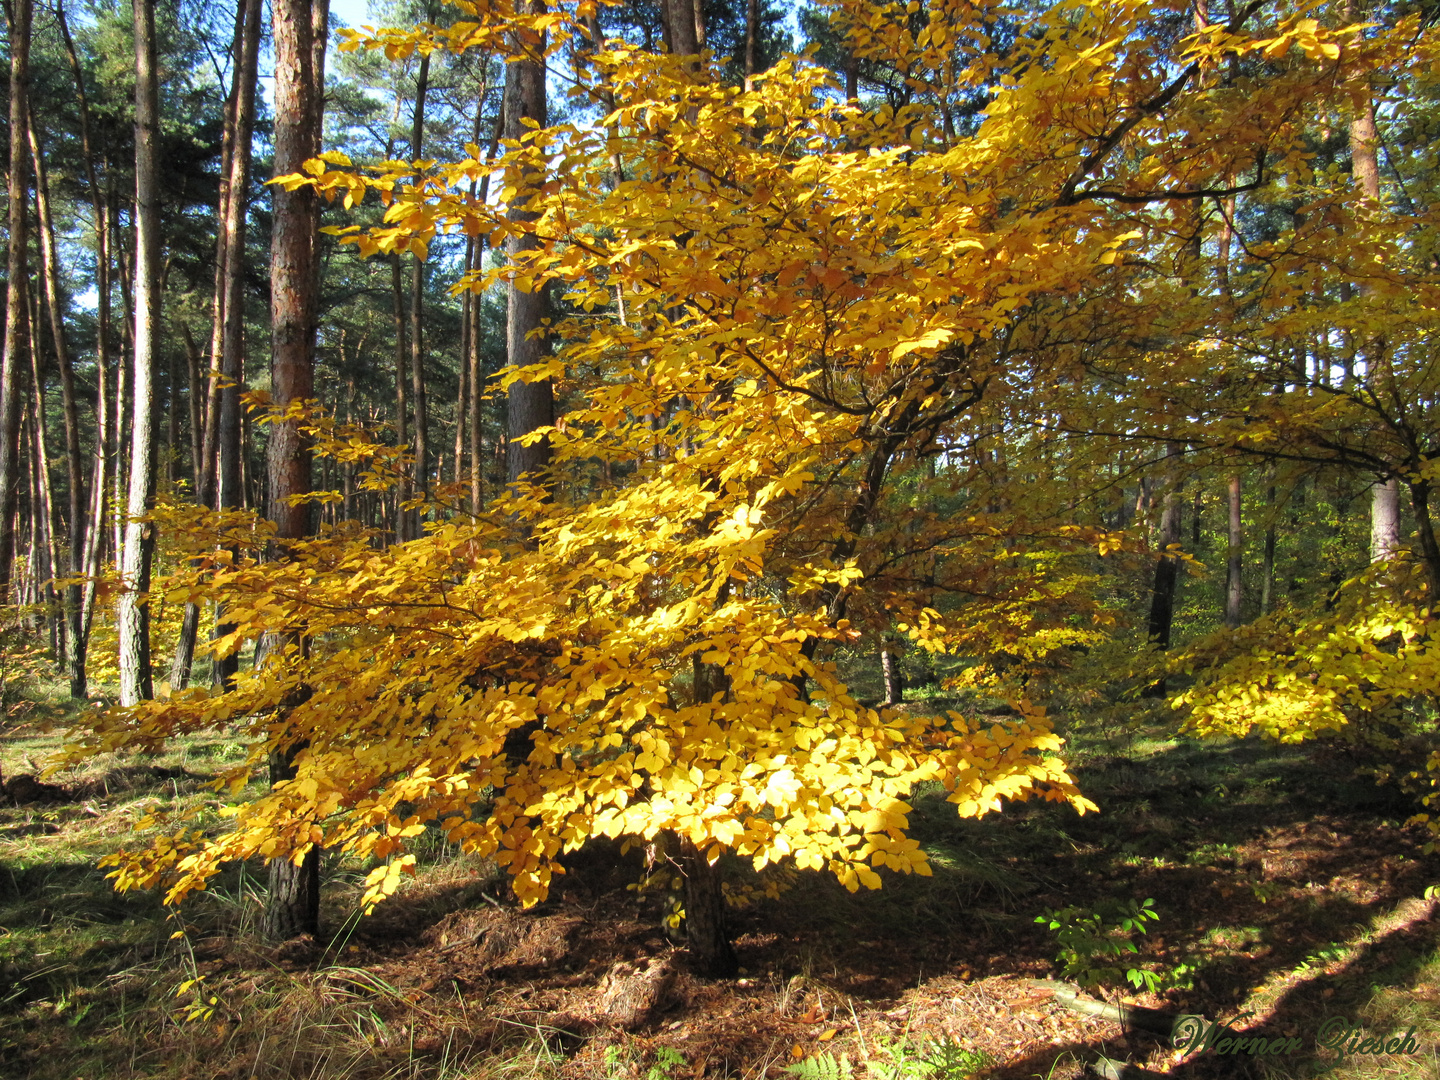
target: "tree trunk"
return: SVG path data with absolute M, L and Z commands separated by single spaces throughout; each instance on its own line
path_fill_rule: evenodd
M 305 186 L 291 191 L 275 187 L 271 258 L 272 392 L 277 408 L 313 397 L 317 320 L 319 200 L 314 190 Z M 323 64 L 328 0 L 312 4 L 299 0 L 271 0 L 276 58 L 274 167 L 278 176 L 300 171 L 303 162 L 319 153 L 323 115 Z M 311 492 L 311 449 L 296 420 L 271 424 L 267 466 L 269 514 L 277 524 L 275 556 L 286 557 L 285 541 L 302 539 L 311 533 L 311 504 L 290 505 L 290 498 Z M 287 939 L 303 933 L 318 934 L 319 850 L 310 846 L 298 864 L 282 857 L 270 862 L 270 892 L 264 927 L 271 938 Z M 294 777 L 293 762 L 304 743 L 294 743 L 270 755 L 271 784 Z M 298 634 L 270 644 L 272 648 L 301 644 Z
M 1242 493 L 1241 478 L 1238 473 L 1231 476 L 1228 483 L 1228 524 L 1227 583 L 1225 613 L 1225 625 L 1231 628 L 1239 627 L 1242 620 L 1243 588 L 1242 572 L 1243 568 Z
M 136 174 L 133 362 L 130 473 L 121 575 L 121 592 L 117 607 L 120 660 L 120 696 L 122 704 L 131 705 L 153 696 L 149 634 L 150 611 L 147 599 L 154 547 L 154 526 L 137 520 L 151 510 L 155 489 L 152 437 L 153 378 L 160 305 L 160 253 L 157 139 L 159 122 L 154 0 L 133 0 L 136 74 L 135 169 Z
M 269 865 L 269 894 L 263 918 L 262 934 L 271 941 L 286 941 L 308 934 L 315 938 L 319 932 L 319 848 L 311 844 L 297 862 L 283 856 L 274 859 Z M 269 760 L 269 775 L 272 786 L 295 778 L 294 758 L 302 747 L 296 746 L 286 753 L 271 753 Z M 276 0 L 278 5 L 292 0 Z
M 238 396 L 244 379 L 244 234 L 248 208 L 259 41 L 263 11 L 259 0 L 247 0 L 242 15 L 235 72 L 233 133 L 221 229 L 225 262 L 217 308 L 222 329 L 215 371 L 211 378 L 205 439 L 206 477 L 214 476 L 213 505 L 218 509 L 233 509 L 245 505 L 243 420 Z M 213 660 L 212 678 L 216 686 L 229 688 L 238 669 L 238 653 Z M 188 644 L 188 659 L 179 651 L 187 645 L 183 632 L 171 673 L 193 658 L 193 636 Z M 216 638 L 233 632 L 233 624 L 224 623 L 223 609 L 217 613 Z M 205 490 L 200 497 L 208 502 L 209 490 Z
M 45 427 L 45 412 L 44 373 L 41 366 L 40 328 L 41 324 L 38 313 L 32 311 L 31 364 L 31 407 L 33 414 L 31 452 L 33 479 L 30 513 L 40 567 L 36 579 L 38 598 L 44 605 L 44 620 L 51 638 L 52 648 L 59 643 L 54 586 L 49 582 L 59 574 L 56 541 L 57 527 Z
M 1398 481 L 1393 477 L 1386 481 L 1374 483 L 1371 490 L 1371 562 L 1382 562 L 1391 558 L 1400 547 L 1400 514 Z
M 1167 455 L 1168 464 L 1165 495 L 1157 545 L 1162 551 L 1155 568 L 1147 632 L 1148 640 L 1156 650 L 1169 650 L 1175 602 L 1182 559 L 1168 552 L 1172 545 L 1179 545 L 1182 534 L 1183 481 L 1178 476 L 1179 459 L 1183 450 L 1172 442 Z M 1166 681 L 1163 677 L 1145 691 L 1145 696 L 1162 696 L 1166 691 Z
M 429 492 L 428 416 L 424 369 L 423 328 L 423 300 L 425 265 L 416 254 L 412 259 L 410 311 L 410 373 L 414 415 L 414 471 L 416 495 L 425 497 Z M 419 160 L 423 153 L 425 103 L 428 90 L 430 57 L 427 53 L 420 60 L 417 76 L 416 93 L 412 120 L 411 153 L 412 160 Z M 410 531 L 412 536 L 420 537 L 425 510 L 419 507 L 414 513 Z M 416 183 L 420 183 L 421 177 L 417 172 Z
M 1349 135 L 1353 178 L 1362 195 L 1368 200 L 1379 201 L 1381 193 L 1379 176 L 1378 153 L 1379 138 L 1375 117 L 1373 94 L 1367 82 L 1360 107 L 1350 124 Z M 1397 479 L 1391 477 L 1381 479 L 1372 489 L 1371 518 L 1371 557 L 1373 562 L 1385 561 L 1391 557 L 1400 545 L 1399 524 L 1399 493 Z M 1350 21 L 1361 17 L 1360 4 L 1350 0 L 1346 9 L 1346 16 Z M 1372 362 L 1378 350 L 1373 343 L 1370 349 Z
M 109 479 L 109 457 L 107 451 L 110 422 L 109 396 L 107 385 L 110 333 L 110 220 L 107 201 L 95 172 L 96 151 L 91 140 L 90 112 L 83 74 L 68 26 L 63 2 L 57 2 L 53 11 L 75 82 L 81 138 L 81 151 L 94 218 L 97 308 L 96 375 L 97 382 L 95 459 L 88 519 L 83 542 L 83 560 L 80 566 L 86 580 L 80 591 L 78 630 L 69 647 L 71 697 L 81 699 L 87 695 L 86 659 L 96 591 L 95 582 L 103 552 L 105 498 Z
M 73 363 L 68 347 L 60 292 L 58 259 L 43 152 L 36 133 L 32 109 L 28 122 L 28 139 L 36 180 L 35 196 L 45 298 L 61 388 L 68 487 L 68 551 L 65 572 L 73 578 L 83 571 L 86 522 L 84 465 L 81 452 Z M 65 589 L 66 649 L 64 659 L 73 697 L 84 697 L 84 667 L 81 632 L 81 588 L 76 582 Z M 75 690 L 77 665 L 80 673 L 78 695 Z
M 10 141 L 8 189 L 8 275 L 3 351 L 0 355 L 0 604 L 8 604 L 15 549 L 16 514 L 20 476 L 20 381 L 27 359 L 24 354 L 29 342 L 29 303 L 27 293 L 28 224 L 26 178 L 29 172 L 26 140 L 19 135 L 28 125 L 29 57 L 32 19 L 32 0 L 11 0 Z
M 551 460 L 550 440 L 543 437 L 522 446 L 519 440 L 530 432 L 554 424 L 553 386 L 550 380 L 512 383 L 508 395 L 507 481 L 513 484 L 524 475 L 542 472 Z M 506 138 L 519 141 L 526 132 L 527 118 L 543 128 L 548 123 L 542 37 L 518 30 L 519 45 L 526 48 L 530 58 L 507 64 L 504 112 Z M 507 288 L 507 353 L 510 364 L 521 367 L 537 363 L 548 353 L 549 345 L 536 334 L 547 313 L 547 291 L 542 286 L 525 292 L 512 281 Z M 531 167 L 511 182 L 519 194 L 508 212 L 511 221 L 532 222 L 537 217 L 523 206 L 543 178 Z M 513 262 L 524 252 L 536 250 L 541 244 L 532 234 L 508 237 L 505 249 Z M 529 12 L 541 15 L 546 9 L 543 0 L 530 0 Z
M 470 470 L 470 502 L 471 512 L 478 515 L 483 507 L 484 464 L 482 394 L 484 390 L 480 354 L 482 335 L 482 303 L 479 294 L 468 294 L 472 299 L 469 314 L 471 322 L 469 338 L 470 350 L 466 359 L 469 370 L 470 395 L 467 423 L 469 435 Z M 487 165 L 494 160 L 504 129 L 504 98 L 498 111 L 486 157 Z M 473 266 L 478 270 L 483 266 L 484 238 L 477 236 Z M 487 202 L 490 177 L 487 170 L 479 185 L 479 201 L 483 204 Z M 478 143 L 479 119 L 477 110 L 476 137 Z
M 1262 559 L 1262 587 L 1261 610 L 1263 614 L 1268 614 L 1272 608 L 1274 592 L 1277 539 L 1277 531 L 1275 523 L 1275 513 L 1276 489 L 1273 482 L 1274 474 L 1272 465 L 1266 493 L 1267 522 L 1266 526 Z
M 891 640 L 882 640 L 880 652 L 885 694 L 884 701 L 885 706 L 897 706 L 903 702 L 904 679 L 900 667 L 896 644 Z
M 229 228 L 236 144 L 236 127 L 240 116 L 242 87 L 247 69 L 245 54 L 248 27 L 258 23 L 250 0 L 241 0 L 237 5 L 231 46 L 232 66 L 231 88 L 226 100 L 222 136 L 220 175 L 216 212 L 217 230 L 213 287 L 209 374 L 199 435 L 199 450 L 195 463 L 195 488 L 197 501 L 208 506 L 219 482 L 215 475 L 224 345 L 229 284 L 227 279 L 230 247 L 234 235 Z M 175 665 L 181 662 L 178 650 Z
M 474 295 L 467 289 L 461 296 L 459 361 L 457 365 L 457 389 L 453 454 L 454 467 L 453 482 L 457 485 L 463 483 L 465 475 L 464 456 L 467 448 L 466 431 L 470 385 L 470 365 L 472 320 L 471 311 Z M 463 270 L 468 274 L 473 268 L 475 260 L 476 238 L 467 238 Z
M 746 30 L 744 62 L 744 89 L 747 93 L 753 90 L 753 77 L 756 73 L 756 52 L 759 29 L 759 19 L 758 0 L 748 0 L 747 7 Z
M 409 426 L 407 395 L 406 305 L 400 256 L 397 252 L 391 256 L 392 286 L 392 308 L 395 336 L 395 375 L 396 431 L 397 444 L 403 446 L 409 442 L 408 434 Z M 401 466 L 402 474 L 396 494 L 396 509 L 394 528 L 396 539 L 401 542 L 411 539 L 408 523 L 409 515 L 401 505 L 410 498 L 411 487 L 410 476 Z
M 682 838 L 679 847 L 679 863 L 685 882 L 685 920 L 687 947 L 692 966 L 696 973 L 709 978 L 731 978 L 738 972 L 738 960 L 729 939 L 726 927 L 724 896 L 718 864 L 713 866 L 688 838 Z
M 133 242 L 128 245 L 120 227 L 119 197 L 112 174 L 108 193 L 110 204 L 110 220 L 115 233 L 111 249 L 115 254 L 122 314 L 120 352 L 115 372 L 114 405 L 112 412 L 111 450 L 113 465 L 113 500 L 117 510 L 112 516 L 111 543 L 112 561 L 118 566 L 122 559 L 125 517 L 117 508 L 126 505 L 128 456 L 125 452 L 124 439 L 128 417 L 127 389 L 132 381 L 126 359 L 134 356 L 134 309 L 133 276 L 127 267 L 126 252 L 134 249 Z
M 695 57 L 700 51 L 697 35 L 697 22 L 695 16 L 696 0 L 661 0 L 669 9 L 670 46 L 673 53 L 683 57 Z

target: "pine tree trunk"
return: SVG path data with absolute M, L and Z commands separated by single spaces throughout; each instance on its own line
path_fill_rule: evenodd
M 150 606 L 144 596 L 149 588 L 154 546 L 154 526 L 137 520 L 151 510 L 155 489 L 152 436 L 153 378 L 160 309 L 160 250 L 157 140 L 159 124 L 158 83 L 153 0 L 133 0 L 136 72 L 135 171 L 136 178 L 133 360 L 130 471 L 121 577 L 122 591 L 116 608 L 120 650 L 120 696 L 122 704 L 132 705 L 153 696 L 149 634 Z
M 1171 443 L 1167 456 L 1167 490 L 1165 494 L 1157 544 L 1161 552 L 1155 568 L 1147 630 L 1148 640 L 1153 647 L 1162 651 L 1170 647 L 1174 609 L 1182 560 L 1175 555 L 1166 553 L 1172 545 L 1179 545 L 1182 534 L 1183 481 L 1177 473 L 1182 449 L 1178 444 Z M 1163 676 L 1144 692 L 1147 697 L 1162 696 L 1166 691 L 1166 680 Z
M 453 454 L 454 467 L 453 481 L 457 486 L 465 481 L 466 425 L 468 411 L 471 340 L 472 321 L 471 314 L 473 294 L 467 290 L 461 295 L 459 361 L 457 365 L 457 389 Z M 475 238 L 467 238 L 463 270 L 468 274 L 474 266 L 476 243 Z
M 273 188 L 274 214 L 271 255 L 272 393 L 278 408 L 313 397 L 317 321 L 319 200 L 313 189 L 301 187 L 293 191 Z M 299 0 L 272 0 L 276 66 L 275 97 L 275 175 L 299 172 L 303 162 L 319 153 L 323 115 L 323 66 L 328 0 L 312 4 Z M 302 539 L 311 534 L 311 504 L 289 505 L 290 497 L 310 493 L 312 476 L 311 449 L 296 420 L 271 424 L 267 463 L 269 513 L 277 525 L 275 557 L 287 557 L 285 541 Z M 281 857 L 270 862 L 271 889 L 264 926 L 269 937 L 283 939 L 319 932 L 319 851 L 311 846 L 298 865 Z M 293 760 L 305 743 L 299 740 L 271 755 L 271 784 L 293 777 Z M 298 634 L 271 645 L 301 647 Z
M 470 463 L 470 500 L 471 512 L 478 515 L 483 508 L 484 468 L 482 393 L 484 389 L 480 354 L 482 335 L 482 304 L 480 295 L 472 294 L 470 313 L 471 325 L 469 338 L 470 350 L 466 357 L 469 371 L 470 394 L 468 420 Z M 486 157 L 487 166 L 495 158 L 504 129 L 504 106 L 502 98 Z M 479 184 L 479 202 L 487 203 L 490 178 L 488 171 Z M 484 239 L 477 237 L 474 264 L 476 269 L 483 267 Z M 477 112 L 476 129 L 478 143 L 479 117 Z
M 214 476 L 214 504 L 217 509 L 232 509 L 245 505 L 243 424 L 239 396 L 244 377 L 244 234 L 248 208 L 259 41 L 263 11 L 259 0 L 246 0 L 241 17 L 235 78 L 232 141 L 221 226 L 225 262 L 216 307 L 221 332 L 216 367 L 218 375 L 212 376 L 207 412 L 214 419 L 206 424 L 205 477 Z M 212 678 L 216 686 L 229 688 L 238 670 L 238 653 L 213 660 Z M 224 623 L 223 610 L 217 612 L 216 638 L 232 633 L 234 624 Z M 175 667 L 184 659 L 177 648 Z M 187 646 L 193 658 L 193 637 Z M 187 645 L 182 633 L 181 649 Z
M 71 697 L 85 699 L 88 687 L 86 666 L 90 629 L 93 619 L 95 583 L 103 550 L 105 497 L 109 480 L 108 434 L 110 419 L 107 380 L 110 333 L 110 230 L 108 204 L 94 169 L 95 152 L 91 140 L 90 112 L 83 73 L 68 26 L 63 2 L 57 2 L 53 11 L 75 82 L 81 138 L 81 153 L 94 216 L 97 308 L 96 375 L 96 442 L 89 511 L 84 532 L 82 560 L 77 565 L 87 580 L 80 588 L 78 632 L 72 639 L 68 655 Z
M 747 8 L 744 62 L 744 89 L 747 93 L 753 91 L 753 78 L 757 70 L 757 42 L 759 30 L 759 21 L 758 0 L 748 0 Z M 849 78 L 847 68 L 847 91 Z M 853 98 L 853 92 L 846 95 Z
M 60 380 L 64 423 L 68 497 L 68 539 L 65 572 L 73 578 L 83 570 L 86 516 L 84 466 L 81 450 L 73 361 L 69 351 L 60 292 L 58 258 L 51 212 L 49 187 L 42 149 L 37 136 L 32 109 L 27 125 L 29 146 L 34 167 L 37 222 L 46 306 Z M 66 588 L 64 603 L 66 632 L 65 669 L 70 678 L 72 696 L 84 697 L 83 669 L 83 640 L 81 634 L 81 588 L 76 582 Z M 79 694 L 75 694 L 77 664 L 80 674 Z
M 29 338 L 27 189 L 26 178 L 29 172 L 26 140 L 17 135 L 26 130 L 29 113 L 29 58 L 32 18 L 32 0 L 11 0 L 9 131 L 16 136 L 10 139 L 8 190 L 8 234 L 7 295 L 3 349 L 0 355 L 0 604 L 8 604 L 15 550 L 16 515 L 20 477 L 20 382 L 25 366 Z
M 1233 474 L 1229 479 L 1227 491 L 1228 505 L 1227 588 L 1226 592 L 1225 623 L 1228 627 L 1235 628 L 1241 624 L 1243 600 L 1243 575 L 1242 483 L 1239 474 Z
M 1367 199 L 1378 202 L 1381 194 L 1378 159 L 1379 136 L 1375 116 L 1373 93 L 1367 82 L 1358 112 L 1351 120 L 1349 134 L 1353 178 L 1362 195 Z M 1385 561 L 1391 557 L 1400 546 L 1398 481 L 1393 477 L 1381 478 L 1372 489 L 1371 518 L 1371 557 L 1373 562 Z M 1346 12 L 1347 20 L 1362 18 L 1362 5 L 1350 0 Z M 1369 351 L 1372 365 L 1379 350 L 1378 343 L 1372 342 Z
M 244 53 L 247 27 L 252 23 L 253 5 L 247 0 L 237 3 L 231 48 L 232 66 L 231 89 L 226 99 L 222 135 L 220 175 L 216 210 L 217 230 L 213 286 L 209 373 L 199 436 L 200 449 L 195 462 L 195 489 L 197 502 L 208 506 L 219 484 L 216 462 L 226 313 L 229 290 L 227 276 L 230 263 L 228 256 L 232 234 L 229 228 L 236 144 L 236 125 L 239 117 L 241 92 L 246 68 Z
M 409 425 L 407 398 L 407 356 L 406 337 L 407 331 L 406 306 L 400 257 L 398 253 L 391 256 L 392 312 L 395 336 L 395 372 L 396 436 L 398 445 L 407 445 Z M 401 542 L 411 539 L 408 513 L 401 505 L 411 497 L 411 475 L 402 467 L 402 476 L 396 492 L 396 510 L 394 522 L 395 538 Z
M 410 320 L 410 366 L 411 392 L 414 416 L 415 495 L 426 496 L 429 492 L 429 464 L 427 399 L 424 374 L 423 303 L 425 265 L 418 256 L 412 256 L 411 292 L 409 312 Z M 423 157 L 424 119 L 429 78 L 430 57 L 427 53 L 420 59 L 417 77 L 416 94 L 412 119 L 411 148 L 412 161 Z M 415 538 L 422 535 L 421 523 L 425 514 L 424 508 L 414 511 L 410 532 Z M 416 184 L 422 178 L 417 173 Z
M 507 482 L 513 484 L 523 476 L 543 471 L 551 460 L 551 445 L 547 437 L 523 445 L 517 440 L 531 432 L 554 423 L 553 387 L 550 380 L 513 383 L 508 392 Z M 507 64 L 504 112 L 505 137 L 518 140 L 529 130 L 523 122 L 528 119 L 544 128 L 548 121 L 542 37 L 519 31 L 520 43 L 533 58 Z M 543 287 L 524 292 L 513 281 L 507 287 L 507 354 L 510 364 L 521 367 L 539 362 L 549 352 L 549 344 L 531 332 L 538 331 L 547 313 L 547 292 Z M 510 207 L 509 216 L 512 221 L 531 222 L 536 216 L 524 207 L 525 193 L 538 187 L 542 179 L 532 167 L 512 180 L 521 204 Z M 532 234 L 507 237 L 506 250 L 513 262 L 524 252 L 536 250 L 541 245 Z M 541 15 L 546 9 L 543 0 L 530 0 L 529 12 Z

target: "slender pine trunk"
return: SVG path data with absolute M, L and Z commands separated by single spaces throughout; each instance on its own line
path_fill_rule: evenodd
M 553 385 L 549 379 L 511 384 L 508 395 L 507 481 L 512 484 L 528 474 L 537 480 L 552 459 L 549 438 L 540 438 L 523 445 L 519 440 L 527 434 L 554 423 Z M 526 119 L 542 127 L 548 124 L 543 36 L 517 30 L 517 45 L 529 55 L 526 59 L 508 64 L 504 108 L 506 138 L 519 141 L 528 130 Z M 525 291 L 512 282 L 507 287 L 507 354 L 510 364 L 521 367 L 539 362 L 550 348 L 538 333 L 547 314 L 547 295 L 544 287 Z M 520 194 L 508 212 L 511 221 L 532 222 L 536 216 L 526 208 L 527 192 L 537 189 L 543 178 L 536 167 L 522 168 L 512 182 Z M 541 246 L 531 233 L 506 238 L 506 251 L 513 262 L 521 262 L 525 254 Z M 535 15 L 546 11 L 543 0 L 530 0 L 529 9 Z
M 8 604 L 15 550 L 16 517 L 19 482 L 21 401 L 20 382 L 27 363 L 26 351 L 29 343 L 27 176 L 29 172 L 27 140 L 19 136 L 28 125 L 30 72 L 29 59 L 32 18 L 32 0 L 12 0 L 10 15 L 10 99 L 9 103 L 10 141 L 8 189 L 9 240 L 7 290 L 3 351 L 0 355 L 0 605 Z
M 148 597 L 155 540 L 154 526 L 139 520 L 151 510 L 155 489 L 152 435 L 153 380 L 160 313 L 160 252 L 158 165 L 158 81 L 153 0 L 133 0 L 136 63 L 135 124 L 136 225 L 133 372 L 130 473 L 117 619 L 120 648 L 120 698 L 126 706 L 153 697 L 149 633 L 150 615 Z
M 274 187 L 274 223 L 271 253 L 272 391 L 277 407 L 307 400 L 313 396 L 317 321 L 319 200 L 312 188 L 290 191 Z M 328 0 L 312 4 L 299 0 L 272 0 L 276 66 L 275 99 L 275 175 L 298 172 L 304 161 L 319 153 L 323 113 L 323 68 Z M 277 524 L 275 558 L 287 558 L 286 541 L 302 539 L 312 533 L 310 503 L 291 505 L 291 497 L 309 493 L 312 485 L 312 448 L 296 420 L 271 424 L 267 466 L 270 515 Z M 277 858 L 270 863 L 270 892 L 264 920 L 266 935 L 277 941 L 319 932 L 319 848 L 309 844 L 290 858 Z M 296 760 L 308 742 L 299 736 L 270 754 L 271 784 L 281 784 L 296 776 Z M 275 635 L 267 650 L 274 662 L 305 649 L 303 633 Z

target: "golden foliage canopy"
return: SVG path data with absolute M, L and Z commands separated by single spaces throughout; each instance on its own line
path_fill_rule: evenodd
M 505 380 L 551 379 L 575 401 L 551 431 L 553 472 L 505 493 L 479 515 L 438 513 L 422 539 L 385 546 L 359 528 L 336 528 L 264 562 L 265 527 L 242 516 L 167 510 L 200 561 L 168 582 L 170 598 L 222 599 L 234 631 L 212 647 L 222 654 L 263 635 L 291 635 L 226 695 L 194 690 L 110 713 L 74 751 L 151 746 L 185 732 L 240 726 L 253 749 L 223 781 L 237 795 L 274 749 L 301 744 L 296 777 L 230 809 L 231 828 L 213 837 L 190 829 L 116 861 L 121 886 L 165 884 L 177 900 L 234 858 L 298 858 L 314 844 L 376 858 L 367 904 L 396 888 L 410 839 L 435 822 L 450 840 L 505 864 L 527 904 L 545 896 L 560 855 L 597 836 L 649 837 L 673 829 L 706 852 L 829 870 L 851 888 L 879 885 L 878 869 L 928 873 L 924 853 L 907 834 L 908 795 L 923 781 L 939 781 L 962 816 L 1035 795 L 1090 808 L 1066 771 L 1044 709 L 1017 695 L 1018 716 L 997 722 L 861 706 L 826 659 L 832 649 L 897 623 L 922 648 L 1006 659 L 1014 688 L 1104 632 L 1092 561 L 1128 541 L 1077 519 L 1055 474 L 985 505 L 969 498 L 986 476 L 926 464 L 978 445 L 1022 406 L 1033 419 L 1059 410 L 1107 326 L 1177 326 L 1195 289 L 1153 269 L 1184 262 L 1193 206 L 1231 191 L 1310 179 L 1302 127 L 1317 106 L 1349 94 L 1346 74 L 1414 61 L 1414 25 L 1364 35 L 1302 6 L 1262 18 L 1255 3 L 1227 24 L 1174 34 L 1184 4 L 1070 0 L 1026 14 L 1030 29 L 1002 59 L 988 37 L 1000 3 L 833 1 L 826 6 L 856 53 L 905 71 L 912 103 L 868 109 L 841 97 L 826 71 L 790 56 L 741 91 L 682 59 L 587 37 L 587 4 L 550 3 L 541 15 L 503 0 L 467 4 L 454 26 L 358 32 L 344 46 L 397 56 L 440 48 L 571 59 L 572 94 L 595 118 L 531 130 L 490 164 L 476 146 L 465 161 L 356 165 L 331 152 L 277 183 L 309 186 L 349 207 L 374 194 L 387 206 L 382 225 L 335 230 L 363 253 L 426 252 L 436 234 L 535 235 L 540 244 L 459 287 L 552 288 L 565 299 L 546 360 Z M 396 467 L 383 448 L 310 412 L 304 415 L 319 452 L 368 463 L 367 484 L 388 485 Z M 488 172 L 498 177 L 498 204 L 466 194 Z M 981 92 L 984 114 L 967 128 L 959 104 Z M 1030 465 L 1044 478 L 1045 445 L 1038 438 Z

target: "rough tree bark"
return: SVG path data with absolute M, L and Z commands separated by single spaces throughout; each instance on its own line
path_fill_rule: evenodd
M 317 321 L 319 201 L 314 190 L 305 186 L 290 192 L 276 186 L 271 256 L 272 394 L 278 408 L 313 397 Z M 328 1 L 272 0 L 276 69 L 275 92 L 275 175 L 299 172 L 304 161 L 319 153 L 323 115 L 323 68 Z M 294 420 L 271 425 L 267 466 L 270 514 L 277 526 L 276 556 L 284 558 L 286 540 L 302 539 L 311 533 L 311 505 L 290 505 L 290 498 L 311 491 L 311 449 Z M 270 863 L 270 893 L 263 929 L 271 939 L 282 940 L 319 932 L 319 849 L 311 846 L 295 861 L 281 857 Z M 270 781 L 275 785 L 295 777 L 294 759 L 305 747 L 300 740 L 270 755 Z M 305 645 L 298 634 L 281 637 L 267 652 Z
M 524 435 L 554 423 L 553 387 L 549 379 L 533 382 L 516 382 L 510 387 L 507 402 L 507 481 L 513 484 L 525 474 L 542 471 L 552 458 L 550 441 L 542 437 L 524 446 L 519 441 Z M 543 35 L 517 30 L 517 45 L 527 51 L 527 58 L 507 65 L 504 111 L 505 137 L 517 141 L 527 132 L 526 119 L 544 127 L 547 122 L 547 108 Z M 543 288 L 525 292 L 511 282 L 507 289 L 507 355 L 511 365 L 523 366 L 539 362 L 550 347 L 540 334 L 547 311 L 547 294 Z M 507 238 L 506 250 L 513 262 L 524 252 L 538 249 L 539 241 L 529 234 Z M 536 220 L 523 199 L 508 210 L 511 221 L 528 222 Z M 521 192 L 537 186 L 540 179 L 533 168 L 526 170 L 514 185 Z M 545 13 L 544 0 L 530 0 L 528 10 L 533 14 Z
M 73 361 L 69 351 L 60 292 L 60 271 L 51 212 L 48 177 L 32 111 L 27 120 L 28 140 L 35 174 L 35 197 L 44 289 L 49 322 L 61 387 L 68 485 L 68 536 L 66 573 L 74 578 L 83 569 L 86 513 L 84 466 L 81 452 Z M 77 581 L 66 588 L 64 604 L 66 628 L 65 670 L 70 677 L 72 697 L 84 697 L 84 645 L 81 633 L 81 588 Z M 82 675 L 77 695 L 74 675 L 78 667 Z
M 108 431 L 110 426 L 109 393 L 107 386 L 110 333 L 110 228 L 108 204 L 94 168 L 97 154 L 91 138 L 90 109 L 83 75 L 62 2 L 54 8 L 57 24 L 75 82 L 81 138 L 81 149 L 93 215 L 95 246 L 97 307 L 96 366 L 96 448 L 87 527 L 84 538 L 82 571 L 86 580 L 81 589 L 78 637 L 72 643 L 69 655 L 70 692 L 73 698 L 84 698 L 87 693 L 87 654 L 105 526 L 105 496 L 109 480 Z
M 20 383 L 25 366 L 29 337 L 28 271 L 27 266 L 28 234 L 27 201 L 28 149 L 25 138 L 10 138 L 8 190 L 9 244 L 7 290 L 3 351 L 0 355 L 0 603 L 8 603 L 15 549 L 16 506 L 18 500 L 21 404 Z M 28 121 L 29 59 L 32 18 L 32 0 L 12 0 L 10 16 L 11 59 L 9 117 L 11 133 L 24 132 Z
M 196 468 L 198 501 L 218 509 L 237 506 L 240 500 L 240 418 L 239 397 L 244 339 L 243 271 L 244 267 L 244 230 L 247 213 L 262 7 L 261 0 L 245 0 L 237 15 L 232 113 L 229 118 L 229 151 L 218 210 L 221 216 L 216 258 L 224 260 L 217 270 L 212 337 L 212 372 L 208 386 L 206 416 L 201 444 L 201 461 Z M 181 690 L 189 683 L 200 614 L 198 606 L 187 603 L 171 671 L 171 689 Z M 237 657 L 233 655 L 216 661 L 216 682 L 226 686 L 237 671 Z M 229 633 L 222 625 L 216 633 Z
M 1375 115 L 1373 92 L 1367 81 L 1359 107 L 1350 122 L 1349 135 L 1353 178 L 1362 195 L 1368 200 L 1379 202 L 1381 194 L 1378 156 L 1379 138 Z M 1400 546 L 1399 486 L 1396 477 L 1380 477 L 1372 489 L 1371 518 L 1371 557 L 1374 562 L 1388 560 Z M 1346 6 L 1345 18 L 1352 22 L 1363 19 L 1365 4 L 1351 0 Z M 1367 359 L 1373 376 L 1373 366 L 1378 359 L 1378 343 L 1372 343 Z
M 121 592 L 117 607 L 120 654 L 119 664 L 121 704 L 130 705 L 153 696 L 149 634 L 150 608 L 144 597 L 149 588 L 154 546 L 154 526 L 137 520 L 151 510 L 155 489 L 152 437 L 153 376 L 160 309 L 160 249 L 157 139 L 159 126 L 158 81 L 153 0 L 133 0 L 136 75 L 135 164 L 136 190 L 135 217 L 134 315 L 130 433 L 130 471 L 125 532 L 121 568 Z
M 410 315 L 410 371 L 414 426 L 414 471 L 416 495 L 425 497 L 429 491 L 428 413 L 424 371 L 423 304 L 425 265 L 418 256 L 412 256 Z M 419 160 L 423 155 L 425 107 L 429 81 L 430 54 L 421 57 L 417 75 L 416 94 L 412 116 L 411 160 Z M 417 509 L 413 514 L 410 530 L 411 536 L 421 536 L 424 509 Z M 427 20 L 432 16 L 427 7 Z M 417 185 L 421 178 L 416 174 Z

